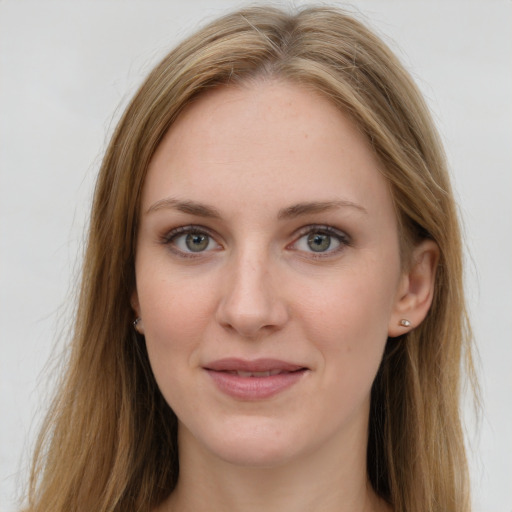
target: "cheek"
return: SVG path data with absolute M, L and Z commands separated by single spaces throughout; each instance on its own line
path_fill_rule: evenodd
M 347 391 L 369 390 L 379 366 L 387 340 L 388 324 L 393 309 L 395 292 L 395 273 L 382 270 L 375 266 L 365 266 L 361 271 L 331 279 L 321 290 L 317 287 L 312 287 L 303 302 L 299 315 L 308 339 L 315 345 L 322 357 L 322 363 L 325 367 L 326 389 L 335 381 Z
M 207 288 L 203 286 L 184 286 L 182 280 L 165 278 L 138 282 L 139 299 L 145 332 L 146 347 L 152 371 L 159 388 L 166 401 L 176 412 L 185 410 L 189 407 L 197 407 L 195 395 L 187 393 L 186 385 L 189 381 L 191 369 L 197 366 L 201 341 L 212 317 L 211 297 L 207 293 Z
M 189 277 L 182 278 L 174 272 L 173 278 L 157 276 L 145 276 L 142 272 L 138 281 L 138 294 L 144 326 L 146 345 L 151 365 L 157 381 L 168 401 L 170 397 L 166 395 L 179 383 L 180 378 L 198 359 L 197 353 L 204 335 L 208 330 L 213 317 L 215 300 L 212 291 L 216 288 L 203 279 L 196 283 Z
M 311 291 L 303 302 L 302 307 L 302 314 L 307 316 L 307 324 L 314 335 L 313 339 L 337 340 L 337 344 L 343 345 L 348 352 L 373 340 L 387 338 L 387 331 L 388 323 L 393 307 L 394 289 L 390 286 L 379 287 L 368 275 L 364 280 L 355 275 L 348 278 L 337 280 L 331 280 L 321 293 Z
M 195 335 L 211 319 L 215 304 L 214 291 L 215 287 L 207 275 L 197 276 L 171 269 L 167 272 L 163 271 L 147 272 L 142 271 L 138 274 L 137 289 L 146 336 L 152 339 L 170 342 L 174 340 L 182 342 L 193 341 Z

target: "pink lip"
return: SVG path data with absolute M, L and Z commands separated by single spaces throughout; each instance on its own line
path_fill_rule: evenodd
M 308 370 L 306 367 L 274 359 L 260 359 L 251 361 L 231 358 L 209 362 L 204 368 L 210 376 L 220 391 L 232 397 L 244 400 L 256 400 L 268 398 L 277 394 L 292 386 L 300 380 Z M 276 374 L 265 376 L 240 376 L 236 372 L 280 372 Z

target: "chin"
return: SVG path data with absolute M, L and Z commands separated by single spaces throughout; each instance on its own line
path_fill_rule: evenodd
M 218 457 L 225 462 L 242 467 L 255 468 L 270 468 L 279 467 L 285 465 L 299 455 L 295 451 L 283 446 L 276 446 L 275 443 L 270 443 L 265 440 L 260 441 L 241 443 L 230 443 L 230 446 L 224 446 L 218 452 Z
M 193 442 L 197 447 L 201 446 L 201 451 L 206 450 L 212 456 L 230 464 L 247 467 L 261 468 L 276 467 L 283 465 L 300 455 L 302 443 L 292 431 L 288 432 L 282 426 L 276 427 L 271 421 L 259 420 L 255 422 L 253 417 L 248 421 L 236 421 L 229 425 L 225 425 L 217 429 L 211 428 L 204 436 L 199 432 L 193 433 L 189 431 L 184 436 L 193 436 Z

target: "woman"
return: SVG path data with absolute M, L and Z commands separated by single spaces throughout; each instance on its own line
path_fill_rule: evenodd
M 269 7 L 246 9 L 214 22 L 174 49 L 148 77 L 120 121 L 104 160 L 97 183 L 69 368 L 40 438 L 32 474 L 28 510 L 323 510 L 466 511 L 470 508 L 465 455 L 458 406 L 461 358 L 471 371 L 469 332 L 463 297 L 460 234 L 443 153 L 427 109 L 410 78 L 384 44 L 358 22 L 336 9 L 313 8 L 291 15 Z

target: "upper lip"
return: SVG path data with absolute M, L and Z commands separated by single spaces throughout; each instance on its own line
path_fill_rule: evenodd
M 276 370 L 291 372 L 307 368 L 305 366 L 275 359 L 266 358 L 262 358 L 254 360 L 247 360 L 235 358 L 224 358 L 207 363 L 203 367 L 208 370 L 219 371 L 234 371 L 257 372 L 262 372 Z

